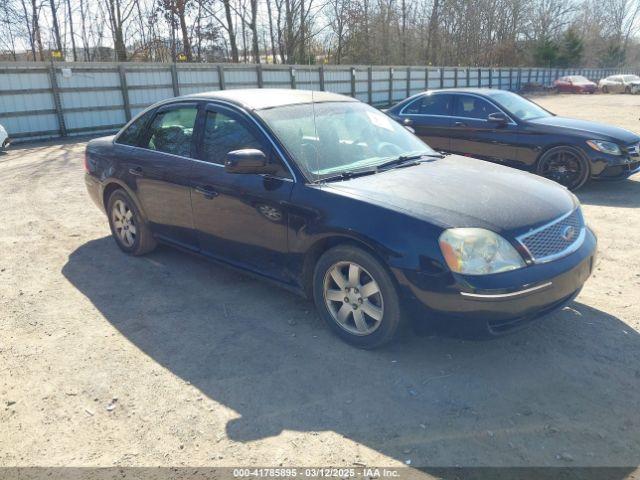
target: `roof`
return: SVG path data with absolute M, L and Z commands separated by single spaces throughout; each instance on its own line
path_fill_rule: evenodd
M 500 93 L 508 90 L 495 89 L 487 88 L 444 88 L 446 89 L 430 90 L 428 91 L 435 92 L 441 92 L 464 93 L 472 93 L 489 96 L 493 94 Z
M 353 98 L 333 93 L 307 90 L 279 89 L 234 89 L 228 90 L 205 92 L 183 97 L 184 98 L 194 98 L 214 100 L 222 100 L 234 103 L 247 109 L 256 110 L 288 105 L 323 102 L 334 102 L 359 101 Z

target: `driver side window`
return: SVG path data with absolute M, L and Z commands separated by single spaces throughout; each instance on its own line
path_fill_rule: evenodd
M 223 113 L 211 110 L 207 110 L 205 117 L 205 121 L 202 142 L 202 154 L 205 161 L 220 165 L 224 165 L 228 153 L 235 150 L 250 149 L 255 149 L 263 151 L 269 158 L 271 149 L 266 143 L 262 141 L 246 126 L 241 122 L 230 116 Z M 278 163 L 279 169 L 275 176 L 285 178 L 290 178 L 290 175 L 285 166 L 271 156 L 271 161 Z
M 499 112 L 499 110 L 490 103 L 478 97 L 467 95 L 459 95 L 457 99 L 454 116 L 475 119 L 486 120 L 489 114 Z

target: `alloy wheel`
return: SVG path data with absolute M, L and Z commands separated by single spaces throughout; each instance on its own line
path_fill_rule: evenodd
M 540 174 L 545 177 L 555 181 L 568 188 L 572 189 L 580 185 L 584 174 L 584 169 L 582 161 L 578 154 L 569 150 L 559 150 L 544 158 L 540 167 Z
M 382 323 L 384 311 L 384 306 L 382 293 L 378 284 L 368 271 L 356 263 L 348 261 L 336 263 L 328 269 L 325 275 L 323 292 L 326 305 L 334 320 L 340 327 L 352 334 L 361 336 L 373 333 Z
M 118 238 L 125 247 L 130 248 L 134 245 L 136 237 L 136 227 L 133 212 L 125 202 L 121 200 L 116 200 L 113 205 L 112 210 L 112 218 L 115 231 Z

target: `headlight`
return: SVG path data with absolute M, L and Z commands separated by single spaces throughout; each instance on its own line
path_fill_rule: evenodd
M 446 230 L 440 235 L 439 242 L 441 250 L 449 268 L 454 272 L 471 275 L 482 275 L 508 271 L 520 268 L 525 266 L 523 259 L 510 243 L 499 235 L 491 231 L 479 228 L 456 228 Z
M 587 140 L 586 143 L 592 148 L 597 151 L 613 155 L 621 155 L 622 153 L 620 147 L 615 143 L 597 140 Z

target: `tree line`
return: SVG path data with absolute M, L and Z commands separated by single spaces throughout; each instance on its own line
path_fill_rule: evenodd
M 0 58 L 4 60 L 45 60 L 61 58 L 71 61 L 242 62 L 249 63 L 431 65 L 584 67 L 612 67 L 637 65 L 640 59 L 640 48 L 637 36 L 640 23 L 640 0 L 0 0 Z

